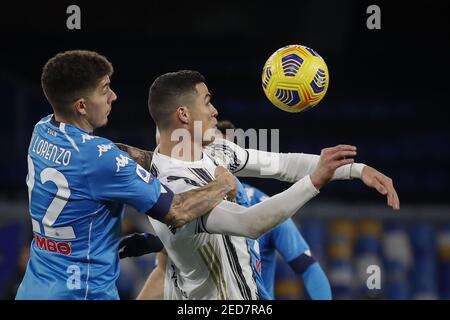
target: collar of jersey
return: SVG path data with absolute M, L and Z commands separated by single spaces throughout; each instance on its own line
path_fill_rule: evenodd
M 160 153 L 159 152 L 159 145 L 155 148 L 154 152 L 154 156 L 159 157 L 162 161 L 166 162 L 170 162 L 174 164 L 181 164 L 185 166 L 194 167 L 192 166 L 204 167 L 204 163 L 205 155 L 203 151 L 202 154 L 202 159 L 195 161 L 188 161 L 182 160 L 164 155 Z
M 50 123 L 50 124 L 60 129 L 61 124 L 64 124 L 65 126 L 65 128 L 73 128 L 73 129 L 81 131 L 90 135 L 93 135 L 93 133 L 92 131 L 88 131 L 73 125 L 61 122 L 56 121 L 54 114 L 51 116 Z

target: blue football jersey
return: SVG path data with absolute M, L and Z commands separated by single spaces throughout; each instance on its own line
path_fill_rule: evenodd
M 159 220 L 169 211 L 174 194 L 148 172 L 133 161 L 127 153 L 120 150 L 109 140 L 99 137 L 72 125 L 56 122 L 53 116 L 49 115 L 36 124 L 28 151 L 28 172 L 27 181 L 29 196 L 29 211 L 31 216 L 34 238 L 31 244 L 30 258 L 25 275 L 16 295 L 16 299 L 119 299 L 116 284 L 119 273 L 119 263 L 118 246 L 121 236 L 121 222 L 125 203 Z
M 255 277 L 256 283 L 258 290 L 260 300 L 268 300 L 273 299 L 267 291 L 264 282 L 261 272 L 261 260 L 260 253 L 259 244 L 258 240 L 247 239 L 248 248 L 249 248 L 252 265 L 253 273 Z M 236 202 L 241 205 L 246 207 L 250 207 L 251 203 L 247 195 L 243 185 L 237 178 L 235 178 L 237 187 L 237 191 Z
M 286 262 L 289 262 L 301 255 L 309 250 L 309 247 L 296 226 L 292 219 L 288 219 L 273 229 L 266 233 L 258 239 L 262 266 L 261 268 L 264 285 L 272 300 L 274 297 L 274 285 L 276 266 L 276 252 L 278 251 Z M 254 205 L 264 200 L 269 197 L 258 189 L 243 183 L 250 205 Z

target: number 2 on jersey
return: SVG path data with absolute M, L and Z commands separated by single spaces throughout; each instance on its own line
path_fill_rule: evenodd
M 71 194 L 66 177 L 59 171 L 53 168 L 44 168 L 40 174 L 40 183 L 44 184 L 50 181 L 56 185 L 57 191 L 45 214 L 42 219 L 42 223 L 44 228 L 44 235 L 50 237 L 60 239 L 75 239 L 74 229 L 70 226 L 62 227 L 53 227 L 56 221 L 63 210 Z M 32 197 L 32 193 L 35 183 L 35 168 L 32 160 L 30 156 L 28 156 L 28 174 L 27 181 L 29 197 L 29 204 L 31 209 Z M 38 221 L 32 219 L 33 231 L 37 232 L 42 234 L 40 226 Z

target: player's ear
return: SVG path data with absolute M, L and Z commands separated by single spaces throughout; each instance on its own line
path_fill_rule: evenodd
M 187 108 L 183 106 L 179 106 L 176 111 L 176 115 L 179 121 L 183 123 L 184 124 L 188 124 L 189 122 L 189 113 Z
M 85 100 L 84 98 L 80 98 L 74 101 L 74 106 L 77 113 L 82 115 L 86 115 L 86 105 Z

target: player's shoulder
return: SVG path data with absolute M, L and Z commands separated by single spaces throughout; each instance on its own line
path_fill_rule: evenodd
M 164 155 L 159 152 L 159 147 L 158 147 L 154 150 L 152 160 L 152 168 L 156 168 L 155 169 L 158 173 L 161 172 L 159 171 L 164 172 L 171 169 L 180 169 L 185 167 L 186 166 L 182 164 L 182 162 L 168 156 Z
M 118 149 L 112 141 L 106 138 L 87 133 L 79 132 L 81 133 L 76 134 L 74 138 L 76 142 L 79 146 L 82 151 L 89 156 L 91 156 L 94 154 L 98 154 L 99 157 L 110 150 L 114 150 Z
M 86 133 L 81 133 L 78 138 L 77 144 L 79 145 L 81 155 L 85 162 L 100 169 L 105 170 L 109 168 L 116 170 L 117 167 L 123 167 L 132 163 L 133 161 L 127 152 L 121 150 L 110 140 L 106 138 Z
M 39 120 L 36 124 L 36 125 L 40 124 L 47 123 L 50 121 L 53 116 L 53 114 L 50 114 L 46 116 Z
M 187 164 L 184 162 L 159 153 L 158 147 L 153 154 L 151 167 L 151 171 L 153 175 L 162 181 L 171 184 L 173 181 L 172 177 L 182 177 L 186 176 L 187 172 L 189 172 Z
M 39 129 L 37 128 L 42 128 L 44 124 L 45 125 L 48 124 L 50 121 L 53 115 L 54 114 L 49 114 L 51 115 L 48 115 L 42 118 L 37 122 L 35 123 L 34 130 Z
M 202 186 L 202 182 L 198 178 L 203 176 L 188 166 L 186 162 L 163 155 L 158 152 L 155 152 L 152 160 L 151 173 L 172 190 L 175 194 L 185 192 L 198 187 Z
M 80 131 L 80 132 L 76 134 L 74 138 L 78 141 L 81 146 L 87 149 L 96 148 L 97 145 L 102 144 L 112 144 L 114 143 L 110 140 L 106 138 L 92 134 L 93 133 L 84 132 Z

